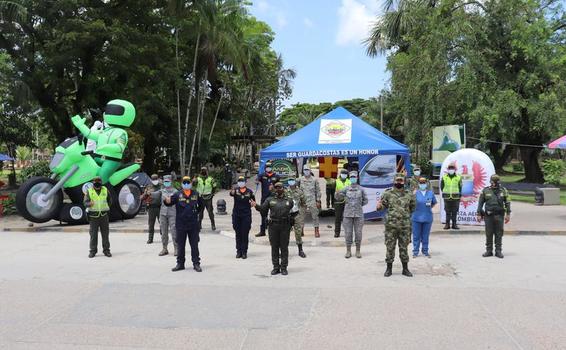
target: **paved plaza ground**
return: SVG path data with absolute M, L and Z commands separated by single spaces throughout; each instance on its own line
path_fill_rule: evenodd
M 173 256 L 157 257 L 161 246 L 158 234 L 155 244 L 147 245 L 143 215 L 131 221 L 113 223 L 111 235 L 112 259 L 99 254 L 93 259 L 88 259 L 88 233 L 83 226 L 59 227 L 52 223 L 29 228 L 21 219 L 0 219 L 0 349 L 562 349 L 566 348 L 566 235 L 566 207 L 542 207 L 514 203 L 515 213 L 509 229 L 515 232 L 504 237 L 504 259 L 482 258 L 483 240 L 480 227 L 464 230 L 470 234 L 442 234 L 437 224 L 431 239 L 432 258 L 417 257 L 409 262 L 414 278 L 402 277 L 400 263 L 395 261 L 393 277 L 383 278 L 385 249 L 382 222 L 367 223 L 364 232 L 363 259 L 344 259 L 343 239 L 332 238 L 331 217 L 323 220 L 323 238 L 315 239 L 309 229 L 305 238 L 307 259 L 298 258 L 293 242 L 288 276 L 270 276 L 270 250 L 264 237 L 251 244 L 248 260 L 235 259 L 234 241 L 228 216 L 219 218 L 219 231 L 213 234 L 206 219 L 201 239 L 202 274 L 190 269 L 174 273 L 169 270 L 176 264 Z M 254 234 L 259 219 L 254 217 Z

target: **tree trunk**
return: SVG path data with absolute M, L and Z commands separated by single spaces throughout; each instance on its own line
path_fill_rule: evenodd
M 218 104 L 213 123 L 209 134 L 208 141 L 210 144 L 213 133 L 217 119 L 221 105 L 223 99 L 223 95 L 221 95 Z
M 525 174 L 525 181 L 529 183 L 544 183 L 544 177 L 540 165 L 538 161 L 538 157 L 542 150 L 541 148 L 520 147 L 521 158 L 524 164 Z
M 188 134 L 188 125 L 190 112 L 190 108 L 192 101 L 193 94 L 192 93 L 192 89 L 196 86 L 190 86 L 186 113 L 185 124 L 185 128 L 183 140 L 183 157 L 184 161 L 181 166 L 186 167 L 186 150 Z M 199 33 L 197 36 L 194 55 L 193 60 L 193 64 L 192 77 L 195 79 L 194 84 L 197 85 L 196 72 L 198 56 L 198 52 L 200 41 L 201 34 Z M 188 172 L 190 173 L 190 163 Z M 191 155 L 191 161 L 192 159 L 192 153 Z M 198 119 L 197 122 L 198 124 Z
M 503 167 L 507 162 L 513 151 L 513 147 L 508 145 L 503 149 L 503 152 L 501 152 L 502 145 L 497 143 L 489 143 L 489 147 L 491 155 L 493 156 L 495 169 L 496 173 L 500 173 L 503 172 Z
M 181 133 L 182 133 L 181 127 L 181 123 L 180 90 L 178 80 L 176 80 L 175 87 L 176 91 L 177 105 L 177 112 L 178 134 L 179 160 L 181 176 L 185 176 L 184 161 L 184 157 L 182 145 Z M 178 30 L 176 27 L 175 32 L 175 49 L 177 74 L 177 78 L 179 77 L 180 73 L 179 61 L 178 46 Z

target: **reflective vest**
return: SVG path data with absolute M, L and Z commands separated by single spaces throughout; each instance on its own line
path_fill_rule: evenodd
M 198 178 L 197 187 L 197 191 L 203 196 L 210 195 L 211 193 L 212 195 L 214 178 L 213 178 L 209 176 L 205 179 L 199 176 Z
M 103 186 L 101 190 L 99 195 L 93 187 L 88 190 L 90 200 L 94 205 L 90 207 L 88 209 L 89 212 L 106 212 L 110 210 L 107 200 L 108 196 L 107 188 Z
M 459 184 L 461 180 L 461 176 L 459 175 L 453 175 L 455 176 L 451 177 L 448 175 L 444 175 L 443 178 L 444 187 L 442 191 L 443 195 L 444 198 L 453 199 L 459 199 L 460 197 L 459 192 L 460 194 Z
M 340 178 L 336 180 L 336 191 L 339 191 L 346 187 L 351 185 L 351 183 L 349 179 L 343 180 Z

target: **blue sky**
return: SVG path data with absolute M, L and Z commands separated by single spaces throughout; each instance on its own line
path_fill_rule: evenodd
M 361 42 L 367 35 L 370 25 L 382 9 L 381 0 L 254 0 L 251 9 L 252 15 L 269 24 L 276 34 L 273 49 L 282 54 L 286 67 L 297 70 L 297 77 L 294 82 L 293 97 L 285 105 L 301 102 L 317 103 L 322 102 L 329 102 L 360 97 L 365 98 L 378 95 L 379 91 L 388 84 L 389 76 L 386 70 L 386 57 L 369 58 L 365 54 L 365 49 Z

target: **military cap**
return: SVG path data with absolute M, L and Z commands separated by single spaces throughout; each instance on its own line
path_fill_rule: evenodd
M 100 182 L 102 181 L 100 176 L 96 176 L 93 178 L 93 182 Z
M 358 172 L 356 171 L 350 171 L 349 176 L 352 177 L 358 177 Z
M 500 179 L 499 175 L 495 174 L 494 174 L 490 177 L 490 181 L 495 182 L 501 181 L 500 180 Z
M 172 181 L 172 176 L 170 175 L 164 175 L 163 178 L 164 181 Z
M 415 165 L 413 168 L 413 171 L 417 170 L 421 170 L 421 167 L 419 165 Z
M 152 174 L 151 177 L 152 180 L 158 180 L 159 178 L 160 177 L 156 174 Z
M 278 188 L 276 187 L 282 187 L 284 186 L 282 182 L 278 181 L 280 182 L 275 183 L 274 186 L 274 187 Z
M 200 170 L 208 170 L 206 166 L 204 166 L 200 168 L 202 169 Z
M 191 178 L 188 176 L 183 176 L 182 181 L 183 182 L 191 182 Z
M 397 180 L 403 180 L 404 182 L 405 178 L 405 175 L 402 173 L 397 173 L 394 178 L 395 182 Z
M 272 166 L 272 162 L 271 161 L 267 161 L 269 162 L 266 162 L 266 167 L 271 167 Z
M 348 170 L 346 169 L 341 169 L 340 172 L 340 174 L 348 174 Z
M 303 170 L 310 170 L 310 166 L 307 164 L 305 164 L 303 168 Z
M 421 177 L 418 179 L 419 183 L 426 183 L 427 181 L 428 180 L 424 177 Z
M 246 178 L 243 176 L 239 176 L 238 179 L 238 181 L 246 181 Z

